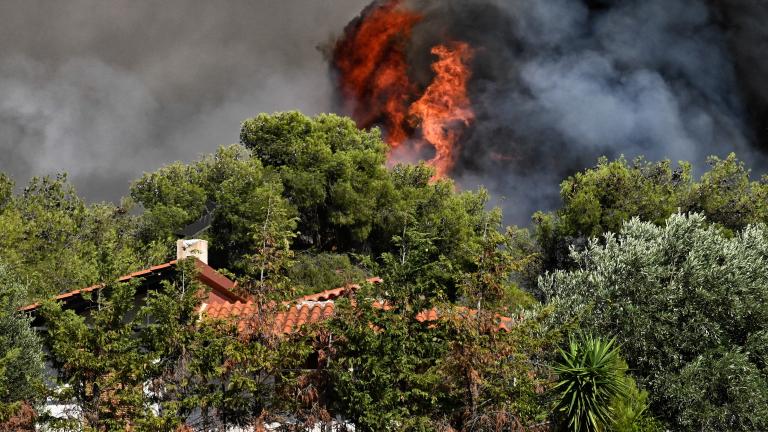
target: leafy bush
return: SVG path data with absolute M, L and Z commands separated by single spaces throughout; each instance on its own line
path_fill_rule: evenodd
M 728 350 L 720 350 L 704 354 L 687 365 L 667 384 L 669 397 L 667 407 L 680 413 L 679 422 L 686 430 L 707 431 L 756 431 L 768 430 L 768 384 L 763 373 L 739 348 Z
M 579 319 L 582 327 L 600 335 L 615 335 L 636 377 L 651 393 L 651 404 L 654 414 L 677 430 L 753 430 L 756 425 L 765 426 L 767 389 L 759 383 L 765 378 L 766 331 L 768 327 L 768 231 L 764 225 L 752 225 L 732 236 L 707 223 L 703 215 L 685 215 L 671 216 L 663 227 L 635 219 L 625 224 L 618 235 L 607 234 L 603 240 L 591 239 L 585 250 L 572 254 L 580 269 L 569 271 L 559 271 L 541 278 L 540 287 L 558 307 L 560 320 Z M 732 353 L 724 358 L 722 352 Z
M 635 380 L 629 374 L 623 377 L 625 387 L 627 391 L 625 397 L 615 399 L 612 404 L 613 416 L 613 422 L 610 429 L 616 432 L 659 432 L 663 431 L 662 425 L 654 418 L 650 414 L 648 408 L 649 392 L 639 389 Z M 626 363 L 623 363 L 622 369 L 627 369 Z
M 4 422 L 15 416 L 20 409 L 40 401 L 42 395 L 43 365 L 43 356 L 41 344 L 30 325 L 30 320 L 17 310 L 26 295 L 26 289 L 6 265 L 0 264 L 0 328 L 0 422 Z
M 601 158 L 596 166 L 577 173 L 562 182 L 560 195 L 564 205 L 554 213 L 537 213 L 533 218 L 536 237 L 542 252 L 542 267 L 548 270 L 568 268 L 572 265 L 568 250 L 569 246 L 583 247 L 589 238 L 609 232 L 618 232 L 624 223 L 633 217 L 660 225 L 671 215 L 677 212 L 697 212 L 706 216 L 708 220 L 730 230 L 738 231 L 750 224 L 768 221 L 768 182 L 751 180 L 750 171 L 731 153 L 726 159 L 711 157 L 708 161 L 711 168 L 697 181 L 692 175 L 691 165 L 683 162 L 675 169 L 669 161 L 651 162 L 639 157 L 630 163 L 623 157 L 613 161 Z
M 560 378 L 554 389 L 560 393 L 555 411 L 564 416 L 568 429 L 574 432 L 603 430 L 613 423 L 612 402 L 617 399 L 625 399 L 627 391 L 623 377 L 624 370 L 621 365 L 618 350 L 613 339 L 607 341 L 589 336 L 584 336 L 582 340 L 571 339 L 567 350 L 561 350 L 561 363 L 556 364 L 554 370 Z

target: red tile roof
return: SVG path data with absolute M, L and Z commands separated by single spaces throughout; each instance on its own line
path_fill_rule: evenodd
M 213 319 L 237 319 L 239 331 L 266 326 L 272 329 L 272 334 L 288 334 L 296 332 L 305 325 L 321 322 L 332 316 L 335 310 L 335 299 L 351 294 L 360 289 L 360 284 L 353 284 L 301 297 L 294 301 L 283 303 L 284 309 L 259 317 L 257 305 L 251 300 L 247 301 L 231 291 L 237 284 L 196 258 L 195 263 L 199 271 L 198 276 L 201 281 L 211 288 L 209 296 L 201 306 L 200 312 Z M 176 265 L 178 260 L 168 262 L 122 276 L 116 281 L 123 282 L 138 277 L 144 277 L 159 273 Z M 53 300 L 66 301 L 84 293 L 88 293 L 106 287 L 103 283 L 57 295 Z M 428 322 L 437 320 L 441 314 L 435 309 L 418 313 L 415 319 L 420 322 Z M 497 315 L 499 322 L 499 330 L 509 330 L 514 323 L 512 318 Z M 39 307 L 39 302 L 21 308 L 22 311 L 32 311 Z M 370 283 L 382 283 L 382 278 L 375 277 L 365 280 Z M 477 311 L 465 308 L 458 308 L 459 314 L 468 311 L 471 316 Z M 375 301 L 375 307 L 389 310 L 388 305 Z
M 334 300 L 356 291 L 360 288 L 360 284 L 349 284 L 343 287 L 327 290 L 317 293 L 304 296 L 297 299 L 297 301 L 321 301 Z M 380 283 L 384 281 L 378 277 L 367 278 L 366 282 L 373 283 Z
M 257 305 L 251 301 L 243 303 L 239 302 L 207 306 L 203 311 L 209 318 L 218 319 L 236 319 L 239 331 L 249 331 L 257 327 L 266 327 L 271 328 L 271 334 L 288 334 L 296 332 L 305 325 L 320 322 L 330 317 L 334 312 L 335 305 L 333 301 L 304 301 L 290 305 L 285 310 L 279 310 L 274 314 L 266 313 L 263 317 L 259 316 L 259 310 Z
M 250 331 L 256 328 L 270 327 L 272 334 L 290 334 L 296 332 L 304 326 L 321 322 L 332 316 L 335 311 L 335 300 L 348 292 L 358 290 L 360 286 L 355 284 L 302 297 L 293 302 L 282 304 L 286 309 L 279 310 L 274 313 L 265 312 L 263 316 L 259 315 L 258 305 L 251 301 L 245 302 L 224 303 L 216 305 L 206 305 L 200 312 L 213 319 L 236 319 L 239 331 Z M 437 321 L 442 314 L 435 308 L 418 313 L 415 318 L 420 323 Z M 496 314 L 499 331 L 510 331 L 515 322 L 513 318 Z M 453 310 L 460 316 L 475 316 L 478 311 L 464 307 L 459 307 Z M 374 307 L 387 310 L 391 308 L 386 304 L 376 300 Z M 383 282 L 380 278 L 371 278 L 367 282 L 378 283 Z
M 441 314 L 438 310 L 433 308 L 429 310 L 420 312 L 416 316 L 416 320 L 420 322 L 429 322 L 438 320 Z M 498 330 L 510 331 L 515 323 L 515 319 L 505 316 L 499 314 L 495 314 L 495 318 L 498 323 Z M 461 318 L 469 316 L 474 318 L 477 314 L 477 310 L 461 306 L 453 308 L 453 312 Z
M 212 289 L 211 296 L 220 302 L 227 302 L 244 301 L 244 299 L 233 292 L 232 290 L 237 284 L 224 276 L 208 265 L 195 258 L 195 263 L 199 272 L 198 276 L 201 281 Z M 116 282 L 124 282 L 137 277 L 144 277 L 149 276 L 170 268 L 177 264 L 178 260 L 173 260 L 166 263 L 154 266 L 119 277 Z M 52 300 L 57 301 L 66 301 L 79 295 L 86 293 L 92 292 L 105 287 L 105 284 L 96 284 L 88 287 L 67 292 L 57 296 Z M 21 311 L 31 311 L 37 309 L 41 303 L 35 303 L 20 308 Z

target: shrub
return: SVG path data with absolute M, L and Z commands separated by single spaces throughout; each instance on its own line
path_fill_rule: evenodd
M 611 404 L 615 399 L 626 399 L 627 389 L 623 376 L 624 370 L 621 365 L 618 350 L 613 339 L 608 341 L 590 336 L 585 336 L 580 342 L 572 338 L 566 351 L 561 349 L 561 362 L 553 368 L 560 378 L 554 389 L 560 392 L 556 412 L 564 416 L 568 429 L 576 432 L 587 431 L 601 431 L 613 423 L 614 418 Z
M 639 383 L 650 390 L 651 407 L 655 415 L 676 430 L 754 430 L 755 425 L 765 425 L 767 389 L 759 383 L 765 378 L 768 322 L 768 231 L 763 224 L 748 226 L 741 232 L 729 233 L 709 224 L 702 215 L 679 215 L 671 216 L 663 227 L 635 219 L 625 224 L 618 235 L 606 234 L 603 240 L 591 239 L 585 250 L 572 254 L 579 270 L 555 272 L 540 279 L 540 287 L 560 309 L 559 320 L 579 319 L 581 327 L 598 335 L 616 337 Z M 732 353 L 724 358 L 722 352 Z

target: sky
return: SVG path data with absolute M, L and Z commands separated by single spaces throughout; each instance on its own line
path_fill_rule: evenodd
M 65 171 L 83 196 L 92 201 L 115 200 L 126 194 L 131 180 L 174 160 L 191 161 L 221 145 L 237 142 L 240 122 L 259 113 L 296 109 L 309 114 L 330 111 L 333 98 L 332 83 L 323 50 L 365 5 L 366 0 L 246 0 L 222 2 L 191 0 L 134 1 L 124 0 L 69 0 L 60 2 L 33 0 L 2 0 L 0 8 L 0 168 L 23 185 L 32 175 L 45 175 Z

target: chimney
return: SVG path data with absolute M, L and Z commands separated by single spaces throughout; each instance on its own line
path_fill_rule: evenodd
M 177 248 L 177 259 L 180 260 L 193 256 L 197 258 L 201 261 L 206 264 L 208 263 L 208 241 L 199 239 L 189 239 L 187 240 L 178 240 L 176 244 Z

